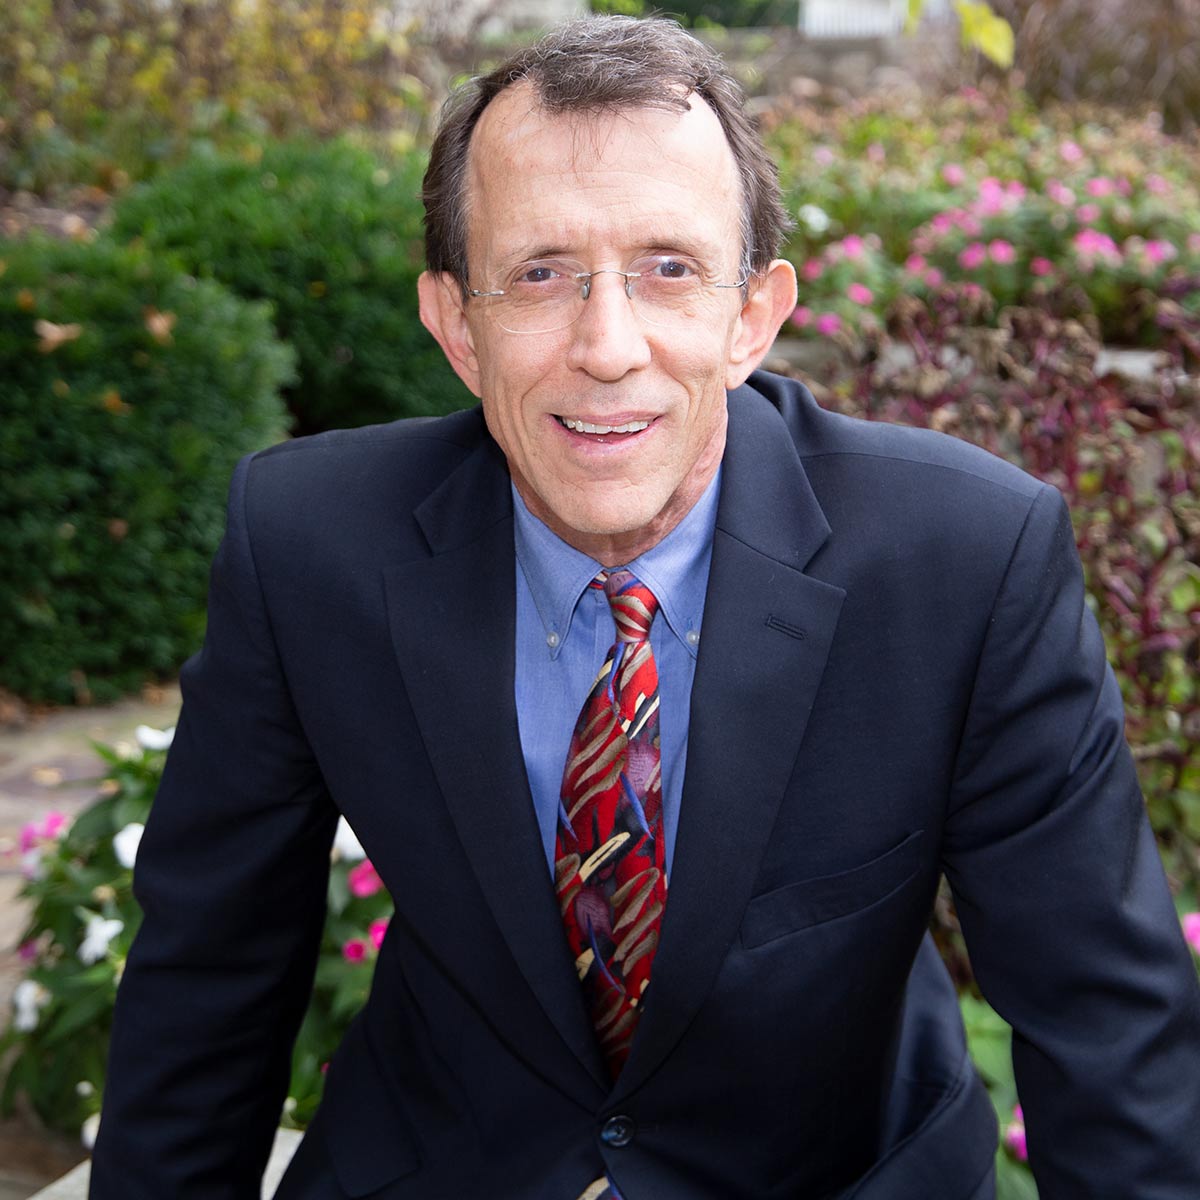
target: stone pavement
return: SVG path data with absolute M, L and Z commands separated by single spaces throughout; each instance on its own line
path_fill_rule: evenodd
M 0 726 L 0 1026 L 8 1024 L 12 992 L 22 973 L 16 949 L 27 917 L 17 896 L 22 880 L 18 849 L 21 826 L 57 810 L 72 816 L 94 798 L 103 766 L 91 747 L 92 740 L 108 744 L 134 741 L 134 730 L 140 723 L 159 728 L 174 725 L 180 701 L 176 687 L 151 691 L 144 697 L 101 708 L 65 709 L 30 716 L 24 725 Z M 0 1200 L 23 1200 L 65 1173 L 84 1156 L 82 1148 L 74 1139 L 54 1137 L 38 1131 L 30 1115 L 0 1121 Z

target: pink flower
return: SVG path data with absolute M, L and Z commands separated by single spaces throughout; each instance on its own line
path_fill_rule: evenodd
M 868 160 L 874 163 L 880 163 L 884 162 L 886 156 L 884 147 L 879 142 L 874 142 L 867 146 L 866 153 Z
M 841 245 L 842 250 L 846 258 L 856 260 L 862 257 L 865 249 L 865 242 L 859 235 L 851 234 L 842 240 Z
M 966 270 L 973 270 L 983 265 L 987 258 L 987 247 L 980 242 L 975 242 L 970 244 L 961 251 L 958 257 L 959 264 Z
M 1049 180 L 1045 187 L 1046 196 L 1056 203 L 1066 207 L 1074 204 L 1076 196 L 1074 191 L 1057 180 Z
M 931 287 L 938 287 L 943 283 L 944 277 L 942 272 L 936 268 L 931 268 L 924 273 L 924 280 L 927 285 Z
M 816 258 L 810 258 L 801 266 L 800 275 L 803 280 L 811 282 L 819 279 L 824 270 L 824 266 L 820 260 Z
M 1200 253 L 1200 233 L 1192 233 L 1188 235 L 1187 246 L 1190 253 Z
M 1091 197 L 1100 198 L 1111 195 L 1117 190 L 1114 181 L 1103 175 L 1089 179 L 1085 184 L 1085 190 Z
M 1093 229 L 1085 229 L 1077 233 L 1073 239 L 1072 243 L 1078 255 L 1090 265 L 1090 260 L 1100 258 L 1113 265 L 1119 264 L 1122 258 L 1120 250 L 1111 237 Z
M 1192 912 L 1182 916 L 1182 926 L 1185 939 L 1196 954 L 1200 956 L 1200 912 Z
M 1150 240 L 1145 243 L 1142 249 L 1144 254 L 1149 261 L 1156 265 L 1169 261 L 1177 257 L 1177 250 L 1173 243 L 1165 240 Z
M 942 169 L 941 174 L 944 181 L 949 185 L 953 187 L 961 186 L 965 181 L 966 176 L 962 167 L 957 164 L 947 164 Z
M 342 951 L 345 960 L 352 963 L 360 963 L 364 961 L 367 955 L 367 944 L 363 939 L 353 938 L 344 943 Z
M 796 308 L 791 316 L 791 320 L 793 324 L 802 329 L 806 328 L 812 324 L 813 318 L 812 310 L 807 306 L 800 305 Z
M 21 944 L 18 950 L 19 957 L 22 962 L 30 962 L 37 958 L 37 946 L 36 941 L 31 939 Z
M 1013 1119 L 1006 1127 L 1004 1133 L 1004 1142 L 1015 1157 L 1022 1161 L 1028 1161 L 1026 1134 L 1021 1105 L 1014 1107 Z
M 815 325 L 816 331 L 823 336 L 832 336 L 841 330 L 842 326 L 841 318 L 835 313 L 822 313 L 816 318 Z
M 1059 153 L 1064 162 L 1071 164 L 1075 164 L 1080 162 L 1084 157 L 1084 153 L 1082 149 L 1078 144 L 1071 140 L 1064 140 L 1059 147 Z
M 1146 190 L 1155 195 L 1166 195 L 1170 190 L 1170 185 L 1167 179 L 1157 173 L 1148 175 L 1145 179 L 1145 184 Z
M 862 305 L 869 305 L 873 300 L 873 294 L 869 288 L 858 282 L 852 282 L 847 289 L 847 296 L 852 302 Z
M 822 166 L 827 166 L 832 164 L 836 159 L 836 154 L 830 147 L 821 145 L 814 149 L 812 157 L 815 163 Z
M 40 821 L 29 822 L 22 827 L 19 837 L 19 850 L 22 855 L 40 845 L 58 840 L 69 824 L 69 819 L 65 814 L 52 810 Z
M 1091 224 L 1099 220 L 1101 213 L 1100 207 L 1092 203 L 1086 203 L 1077 207 L 1075 215 L 1078 221 L 1083 224 Z
M 383 888 L 383 882 L 369 860 L 364 860 L 348 871 L 348 882 L 351 893 L 356 897 L 362 898 L 371 896 Z
M 1002 239 L 995 239 L 988 245 L 988 253 L 993 262 L 1000 264 L 1008 264 L 1014 262 L 1016 257 L 1015 249 L 1012 243 Z
M 1037 276 L 1048 276 L 1054 273 L 1054 264 L 1049 260 L 1043 257 L 1035 257 L 1030 264 L 1031 273 Z
M 1014 179 L 1008 181 L 1005 186 L 1005 190 L 1009 197 L 1018 201 L 1022 200 L 1027 194 L 1027 188 L 1018 180 Z
M 905 260 L 905 269 L 912 273 L 919 273 L 926 267 L 926 260 L 922 255 L 913 253 Z
M 369 937 L 377 952 L 381 947 L 385 934 L 388 927 L 390 918 L 384 918 L 372 922 L 369 927 Z

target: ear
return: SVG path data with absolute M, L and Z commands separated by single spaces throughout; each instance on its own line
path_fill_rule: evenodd
M 439 344 L 455 372 L 476 397 L 480 396 L 480 374 L 478 360 L 475 353 L 473 335 L 468 324 L 460 284 L 448 273 L 434 274 L 426 270 L 420 276 L 418 282 L 419 309 L 421 321 Z
M 752 371 L 757 368 L 771 347 L 783 322 L 795 309 L 797 301 L 797 286 L 795 270 L 788 261 L 774 260 L 763 275 L 752 280 L 750 295 L 738 319 L 726 369 L 726 389 L 732 389 L 743 383 Z

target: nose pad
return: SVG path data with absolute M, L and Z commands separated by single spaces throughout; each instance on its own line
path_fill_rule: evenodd
M 613 269 L 605 269 L 592 275 L 615 274 L 623 277 L 625 297 L 618 292 L 607 294 L 603 288 L 592 295 L 593 279 L 584 280 L 582 311 L 572 326 L 573 334 L 568 359 L 569 365 L 580 368 L 599 379 L 615 379 L 634 369 L 647 365 L 650 360 L 650 350 L 640 317 L 633 303 L 633 281 L 623 272 Z

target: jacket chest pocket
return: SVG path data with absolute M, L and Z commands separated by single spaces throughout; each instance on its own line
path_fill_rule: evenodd
M 792 933 L 861 911 L 880 901 L 909 882 L 920 868 L 923 831 L 918 830 L 882 855 L 860 866 L 839 873 L 807 879 L 775 889 L 752 899 L 748 904 L 741 926 L 741 940 L 744 948 L 752 949 Z

